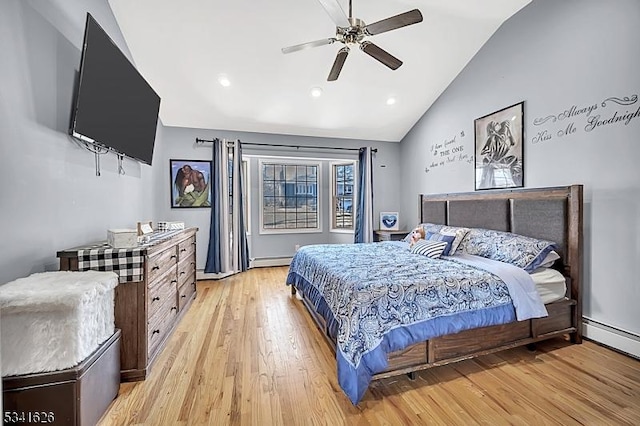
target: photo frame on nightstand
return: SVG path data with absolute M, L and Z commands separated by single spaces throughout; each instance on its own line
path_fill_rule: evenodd
M 399 230 L 399 216 L 398 212 L 380 212 L 380 218 L 379 229 L 385 231 L 395 231 Z

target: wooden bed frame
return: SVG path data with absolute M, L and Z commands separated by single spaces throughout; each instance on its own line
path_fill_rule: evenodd
M 373 380 L 404 374 L 412 375 L 417 371 L 524 345 L 559 336 L 569 336 L 573 343 L 582 343 L 582 308 L 581 295 L 583 208 L 583 185 L 574 185 L 553 188 L 506 190 L 466 193 L 427 195 L 419 195 L 419 215 L 421 223 L 431 223 L 506 231 L 556 242 L 561 259 L 554 266 L 567 278 L 567 291 L 564 299 L 546 305 L 548 317 L 474 329 L 430 339 L 388 354 L 388 369 L 373 376 Z M 302 293 L 300 298 L 335 351 L 335 343 L 329 335 L 324 319 L 313 309 L 312 305 Z M 296 295 L 296 288 L 292 285 L 292 294 Z

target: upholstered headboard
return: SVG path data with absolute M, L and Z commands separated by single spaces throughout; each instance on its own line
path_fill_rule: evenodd
M 533 189 L 501 190 L 481 192 L 426 195 L 419 195 L 420 222 L 490 229 L 511 232 L 531 237 L 553 241 L 558 244 L 558 252 L 563 260 L 562 271 L 570 283 L 571 298 L 577 300 L 579 305 L 578 314 L 580 319 L 581 314 L 580 303 L 580 288 L 582 264 L 583 202 L 583 185 L 572 185 L 570 186 Z

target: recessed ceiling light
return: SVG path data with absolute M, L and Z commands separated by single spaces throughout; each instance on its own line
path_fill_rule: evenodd
M 312 97 L 318 97 L 322 95 L 323 91 L 323 89 L 319 87 L 313 87 L 310 92 Z
M 231 84 L 230 80 L 227 77 L 223 75 L 221 75 L 220 77 L 219 75 L 218 82 L 224 87 L 229 87 Z
M 396 103 L 396 98 L 394 97 L 389 97 L 386 102 L 387 105 L 392 105 Z

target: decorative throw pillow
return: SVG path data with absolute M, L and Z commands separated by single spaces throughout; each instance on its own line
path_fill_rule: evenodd
M 535 270 L 546 258 L 549 252 L 557 248 L 554 242 L 537 239 L 507 232 L 498 231 L 475 228 L 470 230 L 460 244 L 460 249 L 465 253 L 479 256 L 511 264 L 519 267 L 528 272 Z
M 455 254 L 456 251 L 459 245 L 469 230 L 469 228 L 446 226 L 442 226 L 436 231 L 432 228 L 427 231 L 425 239 L 429 240 L 444 241 L 448 243 L 443 255 L 447 256 Z
M 432 258 L 436 259 L 440 257 L 445 249 L 447 245 L 447 243 L 443 241 L 436 241 L 420 240 L 411 247 L 411 252 L 417 254 L 423 255 Z

